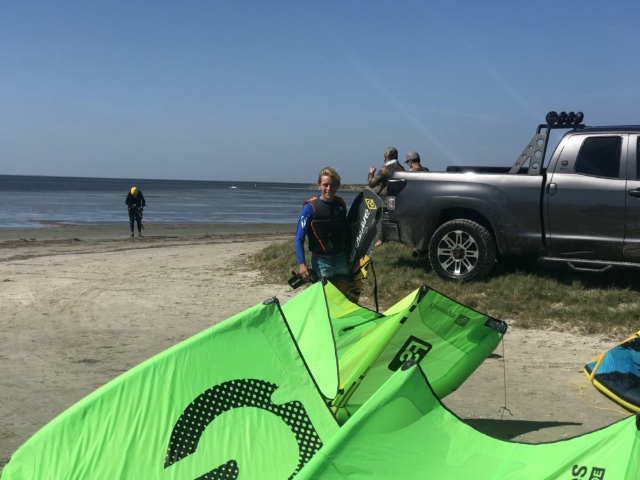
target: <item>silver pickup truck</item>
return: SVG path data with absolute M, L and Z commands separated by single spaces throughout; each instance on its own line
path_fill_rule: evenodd
M 512 167 L 448 167 L 446 172 L 394 172 L 388 185 L 387 210 L 383 216 L 382 229 L 385 240 L 401 242 L 413 249 L 415 257 L 426 253 L 435 272 L 444 279 L 470 281 L 485 277 L 497 262 L 515 256 L 540 258 L 547 261 L 564 262 L 576 270 L 604 271 L 614 267 L 640 267 L 640 126 L 589 127 L 582 124 L 583 114 L 549 112 L 545 124 L 539 125 L 533 138 Z M 547 164 L 545 158 L 551 130 L 567 129 Z

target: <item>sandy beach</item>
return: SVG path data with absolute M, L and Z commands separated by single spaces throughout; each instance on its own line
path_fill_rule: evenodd
M 275 284 L 247 266 L 247 258 L 272 242 L 291 239 L 296 225 L 174 225 L 148 227 L 143 238 L 128 238 L 127 226 L 52 226 L 48 228 L 18 230 L 0 229 L 0 434 L 0 469 L 8 462 L 12 453 L 40 428 L 77 401 L 130 368 L 173 345 L 273 295 L 285 302 L 296 293 L 287 284 Z M 460 389 L 444 400 L 448 407 L 474 427 L 500 438 L 533 443 L 564 439 L 591 431 L 627 417 L 628 413 L 596 391 L 581 372 L 585 362 L 616 343 L 615 339 L 558 332 L 519 329 L 516 323 L 504 317 L 509 327 L 503 343 Z

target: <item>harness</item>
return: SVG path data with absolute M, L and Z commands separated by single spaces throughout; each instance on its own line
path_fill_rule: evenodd
M 344 200 L 340 197 L 336 197 L 332 203 L 327 203 L 315 197 L 305 202 L 310 204 L 314 211 L 314 217 L 310 224 L 308 233 L 309 243 L 309 250 L 312 254 L 321 255 L 333 255 L 346 252 L 346 223 L 347 209 Z

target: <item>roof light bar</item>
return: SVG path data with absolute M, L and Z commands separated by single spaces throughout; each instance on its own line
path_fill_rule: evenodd
M 550 111 L 546 116 L 546 120 L 547 124 L 552 125 L 556 124 L 561 125 L 577 125 L 581 123 L 584 118 L 584 114 L 581 112 L 574 113 L 573 111 L 568 113 L 563 111 L 559 114 L 554 111 Z

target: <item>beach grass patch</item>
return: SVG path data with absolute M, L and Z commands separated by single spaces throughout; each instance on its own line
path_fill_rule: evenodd
M 413 259 L 411 249 L 397 243 L 385 243 L 374 250 L 373 258 L 380 312 L 385 310 L 413 290 L 423 285 L 428 285 L 455 300 L 472 308 L 500 319 L 516 323 L 519 327 L 570 331 L 587 334 L 608 334 L 615 337 L 637 331 L 640 323 L 640 280 L 635 270 L 618 270 L 600 274 L 574 271 L 565 266 L 539 263 L 526 259 L 500 262 L 490 277 L 483 281 L 463 283 L 442 280 L 432 270 L 426 257 Z M 298 268 L 292 241 L 274 243 L 251 257 L 253 267 L 260 270 L 271 282 L 286 282 Z M 373 296 L 374 276 L 370 269 L 359 303 L 369 308 L 376 308 Z

